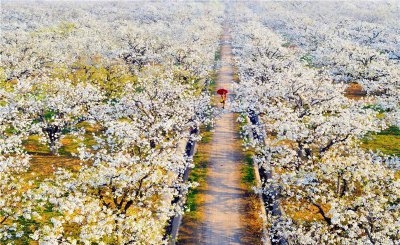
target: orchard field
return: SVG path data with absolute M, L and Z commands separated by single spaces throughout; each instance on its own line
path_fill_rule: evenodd
M 2 0 L 1 5 L 0 56 L 0 244 L 104 244 L 370 244 L 399 245 L 400 240 L 400 3 L 396 1 L 264 1 L 54 1 Z

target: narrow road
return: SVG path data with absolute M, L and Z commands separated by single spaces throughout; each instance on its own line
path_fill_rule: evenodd
M 204 225 L 201 231 L 201 241 L 205 244 L 241 244 L 240 239 L 243 235 L 243 228 L 241 220 L 241 216 L 244 212 L 243 198 L 246 191 L 241 186 L 241 155 L 240 143 L 235 128 L 235 117 L 233 113 L 229 111 L 229 103 L 227 109 L 223 114 L 221 118 L 217 119 L 211 148 L 207 181 L 207 190 L 205 193 L 205 203 L 204 207 L 205 217 Z M 231 92 L 231 82 L 233 79 L 233 73 L 231 47 L 227 41 L 230 39 L 227 33 L 222 37 L 221 58 L 222 63 L 217 82 L 217 88 L 224 88 Z
M 242 183 L 242 175 L 241 171 L 244 158 L 241 147 L 241 140 L 238 133 L 238 129 L 236 119 L 236 115 L 230 111 L 229 99 L 230 101 L 233 95 L 228 93 L 228 102 L 225 109 L 220 117 L 216 119 L 213 137 L 206 152 L 209 156 L 207 176 L 207 186 L 203 193 L 204 202 L 201 208 L 202 216 L 202 220 L 198 222 L 193 222 L 198 224 L 188 226 L 183 223 L 182 234 L 180 239 L 178 235 L 179 244 L 216 244 L 220 245 L 225 244 L 261 244 L 260 240 L 257 236 L 258 232 L 256 228 L 248 226 L 255 219 L 248 213 L 248 191 Z M 221 40 L 221 65 L 216 83 L 217 89 L 224 88 L 231 92 L 233 76 L 234 70 L 232 64 L 233 63 L 229 32 L 226 28 Z M 218 103 L 221 98 L 216 94 Z

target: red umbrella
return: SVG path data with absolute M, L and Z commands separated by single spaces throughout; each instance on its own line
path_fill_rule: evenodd
M 225 89 L 221 88 L 222 89 L 218 89 L 217 92 L 218 94 L 223 95 L 228 93 L 229 92 Z

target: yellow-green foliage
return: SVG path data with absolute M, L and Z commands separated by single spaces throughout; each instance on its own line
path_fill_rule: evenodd
M 83 82 L 88 82 L 93 84 L 97 86 L 104 92 L 106 96 L 113 98 L 118 97 L 123 90 L 126 84 L 133 83 L 137 81 L 137 77 L 133 76 L 129 71 L 129 69 L 126 65 L 118 63 L 106 65 L 102 65 L 102 57 L 97 56 L 90 59 L 86 59 L 82 58 L 78 60 L 73 64 L 71 68 L 62 67 L 58 67 L 54 68 L 53 73 L 53 77 L 61 79 L 67 79 L 72 81 L 76 83 Z
M 253 160 L 252 158 L 254 153 L 251 151 L 249 150 L 245 152 L 244 160 L 244 164 L 243 164 L 241 169 L 242 175 L 242 183 L 244 183 L 249 191 L 253 190 L 252 189 L 252 187 L 256 186 L 256 182 L 253 164 Z
M 7 77 L 5 73 L 5 72 L 4 68 L 0 67 L 0 83 L 2 83 L 6 81 Z
M 61 23 L 55 31 L 64 36 L 67 35 L 73 31 L 76 27 L 74 23 L 62 22 L 64 23 Z
M 179 68 L 181 67 L 176 67 L 173 74 L 176 81 L 182 84 L 186 84 L 191 85 L 195 92 L 195 94 L 199 94 L 205 89 L 206 83 L 205 85 L 205 80 L 195 75 L 192 71 L 183 69 Z
M 362 144 L 364 148 L 370 149 L 375 151 L 377 150 L 381 151 L 386 154 L 393 154 L 399 156 L 400 156 L 400 136 L 392 135 L 373 135 L 366 139 L 364 140 Z
M 206 185 L 207 169 L 209 159 L 209 155 L 207 149 L 207 144 L 211 142 L 213 134 L 210 129 L 205 127 L 201 129 L 202 133 L 202 139 L 198 144 L 198 148 L 196 153 L 193 158 L 194 163 L 195 167 L 191 171 L 189 177 L 189 181 L 195 182 L 199 184 L 199 186 L 190 190 L 188 194 L 187 200 L 186 204 L 190 211 L 186 214 L 192 218 L 197 219 L 199 218 L 200 212 L 198 212 L 198 207 L 203 203 L 203 198 L 201 194 L 204 189 Z
M 40 29 L 33 33 L 31 34 L 35 35 L 39 35 L 43 33 L 54 33 L 59 35 L 63 37 L 65 37 L 67 36 L 75 30 L 77 29 L 76 25 L 74 23 L 68 22 L 61 22 L 61 23 L 55 26 L 44 28 Z
M 16 80 L 12 80 L 6 81 L 6 79 L 4 79 L 0 78 L 0 89 L 10 92 L 12 92 L 14 88 L 15 83 L 17 82 Z M 0 97 L 0 106 L 5 106 L 6 102 L 5 97 L 1 96 Z M 1 73 L 1 67 L 0 69 L 0 75 Z
M 98 126 L 90 124 L 86 122 L 84 122 L 77 125 L 78 128 L 84 128 L 86 132 L 83 142 L 79 140 L 74 136 L 70 134 L 65 135 L 61 142 L 61 146 L 58 152 L 60 156 L 70 156 L 75 153 L 78 153 L 77 149 L 79 148 L 80 143 L 84 143 L 85 146 L 90 147 L 96 144 L 96 142 L 93 137 L 92 133 L 96 133 L 101 130 Z M 23 143 L 25 149 L 29 154 L 36 155 L 45 155 L 50 154 L 50 150 L 48 145 L 40 143 L 40 136 L 36 135 L 30 135 Z
M 370 135 L 363 140 L 362 145 L 364 148 L 373 150 L 374 151 L 378 150 L 386 154 L 393 154 L 399 156 L 400 156 L 400 129 L 396 127 L 393 126 L 377 134 L 374 134 Z

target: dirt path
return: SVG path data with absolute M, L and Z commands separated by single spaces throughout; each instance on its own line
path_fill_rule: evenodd
M 208 147 L 201 149 L 209 154 L 208 162 L 207 181 L 207 185 L 202 194 L 201 216 L 202 220 L 197 222 L 192 220 L 190 224 L 184 220 L 178 239 L 180 244 L 260 244 L 259 233 L 260 235 L 259 227 L 249 227 L 257 217 L 249 211 L 249 192 L 242 183 L 242 175 L 241 171 L 244 159 L 241 148 L 241 140 L 238 134 L 238 129 L 236 121 L 236 115 L 229 110 L 229 103 L 221 116 L 216 120 L 215 131 L 211 142 L 208 143 Z M 229 42 L 230 36 L 226 30 L 225 34 L 222 38 L 221 55 L 221 67 L 218 74 L 217 84 L 217 88 L 224 88 L 230 91 L 232 87 L 233 73 L 231 47 Z M 228 102 L 234 96 L 229 94 Z

